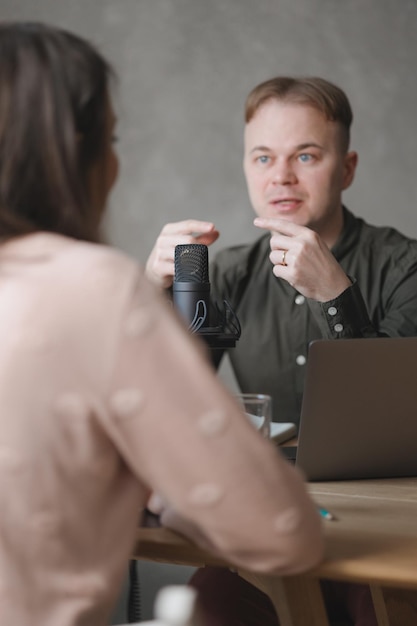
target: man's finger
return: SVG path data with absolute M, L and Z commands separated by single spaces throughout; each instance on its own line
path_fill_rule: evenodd
M 187 235 L 204 233 L 205 234 L 215 230 L 215 227 L 213 223 L 204 221 L 189 219 L 191 220 L 184 220 L 179 222 L 169 223 L 165 225 L 162 231 L 163 235 Z
M 301 235 L 305 230 L 307 228 L 280 218 L 266 218 L 256 217 L 253 224 L 257 227 L 289 236 L 296 236 Z
M 209 246 L 217 240 L 220 234 L 218 230 L 214 230 L 210 232 L 205 234 L 198 234 L 195 238 L 198 242 L 198 243 Z

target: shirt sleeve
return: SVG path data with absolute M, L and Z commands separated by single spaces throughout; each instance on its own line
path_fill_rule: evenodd
M 157 291 L 139 272 L 121 322 L 119 348 L 112 378 L 108 390 L 106 428 L 125 462 L 136 477 L 160 495 L 184 521 L 189 536 L 230 563 L 260 571 L 299 572 L 316 564 L 322 556 L 321 522 L 301 476 L 280 454 L 276 448 L 255 431 L 232 397 L 219 381 L 200 342 L 189 336 L 176 316 Z
M 417 252 L 416 247 L 410 244 L 405 253 L 398 252 L 398 257 L 392 256 L 385 270 L 369 269 L 370 274 L 373 278 L 364 297 L 357 279 L 350 277 L 352 285 L 348 288 L 337 298 L 328 302 L 320 303 L 309 300 L 308 304 L 320 328 L 324 338 L 404 337 L 417 335 Z M 366 282 L 362 276 L 362 283 Z
M 367 309 L 357 282 L 352 278 L 352 285 L 336 298 L 326 302 L 319 302 L 312 300 L 308 300 L 309 306 L 318 324 L 324 338 L 328 339 L 373 337 L 386 335 L 372 325 Z

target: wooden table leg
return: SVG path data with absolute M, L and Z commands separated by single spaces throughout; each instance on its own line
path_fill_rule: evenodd
M 390 621 L 388 615 L 383 592 L 380 586 L 371 584 L 370 587 L 372 598 L 377 619 L 378 626 L 390 626 Z
M 281 578 L 244 572 L 239 572 L 240 575 L 268 595 L 273 603 L 279 617 L 281 626 L 330 626 L 327 616 L 319 581 L 301 576 L 294 576 Z
M 384 588 L 383 593 L 384 603 L 386 608 L 387 618 L 388 621 L 386 623 L 390 626 L 416 626 L 417 622 L 417 590 L 396 589 L 390 588 Z M 380 623 L 385 626 L 384 622 Z

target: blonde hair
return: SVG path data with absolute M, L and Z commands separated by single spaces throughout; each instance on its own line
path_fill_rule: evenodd
M 342 138 L 343 150 L 347 151 L 350 141 L 350 129 L 353 119 L 353 115 L 349 101 L 344 91 L 332 83 L 322 78 L 316 77 L 295 77 L 279 76 L 263 82 L 255 87 L 248 95 L 245 105 L 245 123 L 249 122 L 263 104 L 272 99 L 285 102 L 308 105 L 315 108 L 321 112 L 327 120 L 339 123 L 342 131 Z

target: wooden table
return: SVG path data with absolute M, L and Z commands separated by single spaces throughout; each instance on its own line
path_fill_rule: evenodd
M 302 575 L 283 577 L 272 575 L 260 575 L 247 571 L 239 570 L 239 574 L 267 593 L 273 601 L 283 626 L 329 626 L 319 584 L 320 578 L 370 583 L 379 626 L 417 626 L 417 478 L 314 483 L 307 485 L 316 503 L 334 513 L 338 520 L 324 522 L 326 544 L 325 559 L 321 565 Z M 140 528 L 134 558 L 186 565 L 227 565 L 173 532 L 163 528 Z

